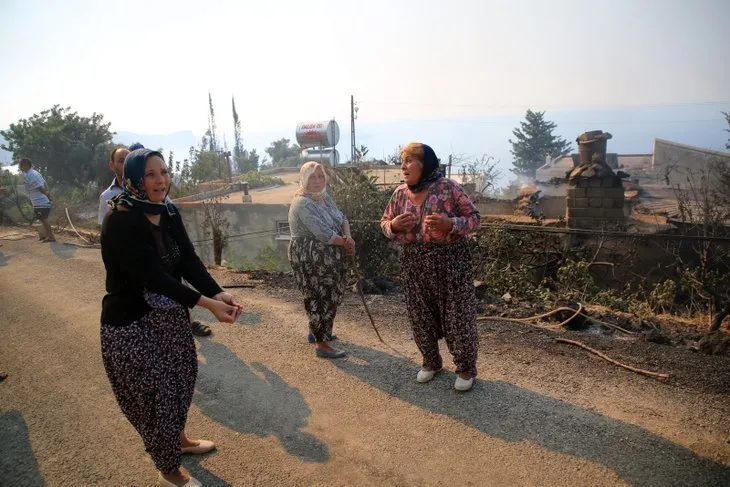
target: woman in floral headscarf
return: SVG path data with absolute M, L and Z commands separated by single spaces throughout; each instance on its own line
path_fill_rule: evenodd
M 104 218 L 101 237 L 102 256 L 106 270 L 106 295 L 102 301 L 101 330 L 102 359 L 113 391 L 121 410 L 143 439 L 145 447 L 160 473 L 160 485 L 202 485 L 181 468 L 181 453 L 204 453 L 215 448 L 211 441 L 188 439 L 184 431 L 197 373 L 197 357 L 190 326 L 188 309 L 198 305 L 206 308 L 221 322 L 233 322 L 241 312 L 241 306 L 213 280 L 196 254 L 176 207 L 166 199 L 170 186 L 170 175 L 161 153 L 139 148 L 125 158 L 123 173 L 123 192 L 110 201 L 111 210 Z M 182 285 L 182 277 L 198 290 Z
M 465 237 L 479 226 L 480 215 L 470 199 L 458 184 L 444 176 L 439 167 L 439 162 L 432 148 L 422 143 L 410 143 L 401 150 L 401 168 L 405 182 L 395 190 L 381 220 L 381 228 L 386 236 L 403 244 L 402 262 L 407 308 L 415 341 L 423 357 L 423 365 L 416 378 L 418 382 L 429 382 L 443 366 L 437 341 L 444 337 L 457 367 L 456 390 L 465 391 L 471 389 L 476 375 L 478 340 L 476 326 L 476 301 L 472 276 L 472 260 L 469 246 Z
M 353 255 L 355 251 L 355 243 L 350 234 L 350 226 L 346 217 L 342 214 L 326 191 L 326 177 L 322 164 L 311 161 L 302 165 L 300 172 L 300 186 L 290 206 L 289 221 L 292 239 L 289 246 L 288 255 L 297 284 L 304 296 L 304 306 L 309 318 L 309 342 L 316 343 L 315 354 L 323 358 L 339 358 L 345 356 L 345 352 L 332 347 L 328 342 L 336 338 L 332 333 L 333 323 L 337 309 L 343 297 L 346 278 L 345 253 Z

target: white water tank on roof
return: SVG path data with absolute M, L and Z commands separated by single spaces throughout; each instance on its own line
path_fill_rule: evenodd
M 305 149 L 301 154 L 304 162 L 313 161 L 320 163 L 326 163 L 333 167 L 339 165 L 339 152 L 335 149 Z
M 340 133 L 338 125 L 333 119 L 328 121 L 314 122 L 304 122 L 297 125 L 296 130 L 296 136 L 297 144 L 302 148 L 325 147 L 334 147 L 339 141 Z

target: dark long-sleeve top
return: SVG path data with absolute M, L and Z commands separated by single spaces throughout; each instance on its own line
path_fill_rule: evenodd
M 160 222 L 160 235 L 173 240 L 181 254 L 172 266 L 164 262 L 159 250 L 159 234 L 156 240 L 151 222 L 140 212 L 115 210 L 108 213 L 103 221 L 101 237 L 102 256 L 106 271 L 106 294 L 102 303 L 101 324 L 125 326 L 139 319 L 151 309 L 144 298 L 144 291 L 163 295 L 189 308 L 194 307 L 202 295 L 212 297 L 222 290 L 209 273 L 197 255 L 185 229 L 180 215 L 162 215 Z M 181 282 L 183 278 L 196 289 L 192 289 Z

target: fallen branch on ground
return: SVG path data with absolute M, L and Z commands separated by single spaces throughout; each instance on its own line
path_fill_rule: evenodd
M 65 208 L 65 213 L 67 217 L 67 219 L 72 229 L 80 239 L 87 243 L 89 245 L 95 245 L 87 239 L 82 236 L 81 235 L 75 228 L 71 220 L 69 213 L 68 208 Z
M 17 240 L 14 238 L 10 238 L 12 237 L 16 237 L 20 236 L 25 237 L 32 237 L 32 235 L 31 234 L 17 233 L 11 233 L 13 234 L 0 235 L 0 240 Z
M 582 307 L 579 302 L 579 308 L 577 312 L 573 308 L 565 307 L 557 308 L 549 312 L 534 316 L 523 318 L 511 318 L 484 316 L 477 317 L 477 321 L 502 321 L 522 323 L 527 323 L 550 316 L 562 311 L 576 312 L 572 317 L 557 325 L 562 326 L 570 321 L 579 315 L 582 316 L 593 323 L 599 325 L 614 329 L 628 335 L 636 335 L 637 333 L 627 330 L 617 325 L 610 324 L 589 316 L 582 312 Z
M 79 248 L 99 248 L 102 246 L 99 244 L 87 244 L 89 245 L 75 243 L 73 242 L 61 242 L 62 245 L 78 247 Z
M 625 329 L 617 325 L 611 324 L 597 319 L 581 313 L 582 316 L 595 324 L 607 327 L 621 332 L 628 335 L 637 335 L 637 333 Z
M 574 345 L 584 349 L 594 354 L 615 365 L 634 372 L 637 373 L 648 376 L 666 379 L 670 378 L 670 374 L 657 373 L 623 364 L 588 346 L 580 342 L 561 338 L 557 338 L 556 342 Z

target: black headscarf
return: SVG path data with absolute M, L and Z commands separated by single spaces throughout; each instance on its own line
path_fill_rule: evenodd
M 439 161 L 434 151 L 429 145 L 421 144 L 424 154 L 422 164 L 422 172 L 418 182 L 413 185 L 408 185 L 409 190 L 415 193 L 419 192 L 427 188 L 432 183 L 445 176 L 440 169 Z
M 147 160 L 151 157 L 158 156 L 164 160 L 163 155 L 159 152 L 144 148 L 131 151 L 125 159 L 123 172 L 122 193 L 117 196 L 110 201 L 109 205 L 113 208 L 120 204 L 131 210 L 139 211 L 149 214 L 161 214 L 166 211 L 169 215 L 173 215 L 177 213 L 177 208 L 169 200 L 166 194 L 166 199 L 162 202 L 151 202 L 144 189 L 144 177 Z

